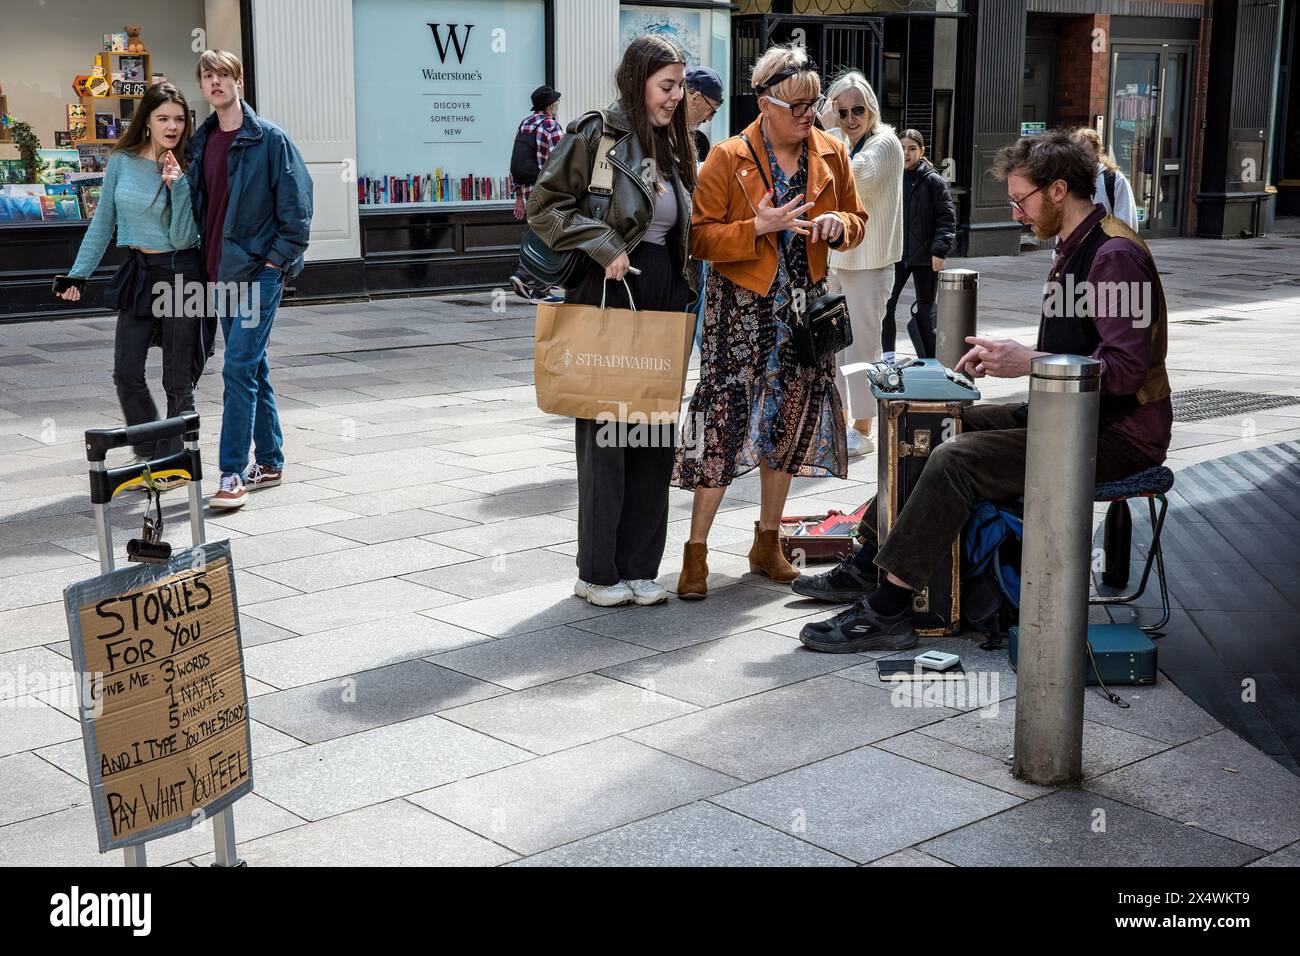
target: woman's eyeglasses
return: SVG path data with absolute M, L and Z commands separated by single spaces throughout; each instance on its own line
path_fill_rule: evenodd
M 768 94 L 762 94 L 770 101 L 789 110 L 794 118 L 803 118 L 811 109 L 813 113 L 821 112 L 826 102 L 824 95 L 811 102 L 806 101 L 793 103 L 788 103 Z
M 840 120 L 847 119 L 850 113 L 855 117 L 861 117 L 865 115 L 866 109 L 865 105 L 857 105 L 851 108 L 841 108 L 837 110 Z

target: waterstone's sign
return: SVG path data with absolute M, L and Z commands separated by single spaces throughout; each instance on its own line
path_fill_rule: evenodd
M 419 0 L 353 0 L 358 162 L 365 202 L 393 202 L 394 179 L 404 201 L 448 202 L 514 198 L 500 193 L 509 169 L 511 149 L 518 124 L 531 111 L 530 92 L 545 82 L 545 6 L 541 0 L 498 0 L 494 2 L 423 2 Z M 389 191 L 374 200 L 366 189 L 377 181 Z

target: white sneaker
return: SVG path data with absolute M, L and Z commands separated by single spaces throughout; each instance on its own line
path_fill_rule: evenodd
M 643 606 L 655 605 L 665 602 L 668 598 L 668 591 L 653 580 L 647 579 L 638 579 L 621 582 L 632 591 L 634 603 Z
M 575 595 L 586 600 L 593 605 L 603 607 L 613 607 L 631 603 L 634 599 L 633 591 L 622 581 L 608 586 L 592 584 L 579 580 L 575 584 L 574 591 Z
M 884 352 L 882 358 L 884 362 L 891 364 L 895 362 L 896 353 L 892 351 Z
M 848 428 L 847 433 L 847 442 L 848 458 L 853 459 L 871 454 L 876 448 L 872 437 L 864 435 L 855 428 Z

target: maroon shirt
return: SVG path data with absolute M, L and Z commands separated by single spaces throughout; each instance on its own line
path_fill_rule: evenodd
M 1125 237 L 1110 237 L 1099 246 L 1087 276 L 1089 283 L 1139 283 L 1149 290 L 1151 301 L 1143 303 L 1150 311 L 1143 320 L 1136 303 L 1130 300 L 1128 314 L 1119 314 L 1123 302 L 1112 303 L 1109 296 L 1097 296 L 1094 306 L 1094 322 L 1102 341 L 1091 357 L 1101 362 L 1101 389 L 1104 394 L 1135 395 L 1144 386 L 1151 359 L 1153 333 L 1156 327 L 1154 292 L 1159 281 L 1156 266 L 1148 250 Z M 1172 429 L 1172 402 L 1168 396 L 1142 405 L 1106 426 L 1125 435 L 1135 446 L 1158 464 L 1166 460 Z M 1108 213 L 1099 203 L 1071 234 L 1058 244 L 1049 282 L 1057 280 L 1090 231 Z
M 206 198 L 204 233 L 204 256 L 208 279 L 212 281 L 218 281 L 222 249 L 222 240 L 229 199 L 228 187 L 229 183 L 227 159 L 230 147 L 243 127 L 228 131 L 224 131 L 217 127 L 209 134 L 204 150 L 202 165 L 202 173 Z

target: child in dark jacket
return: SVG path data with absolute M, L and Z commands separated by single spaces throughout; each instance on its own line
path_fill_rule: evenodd
M 954 241 L 955 219 L 951 198 L 945 180 L 924 157 L 924 137 L 916 129 L 907 129 L 899 136 L 904 152 L 904 179 L 903 194 L 904 228 L 903 258 L 895 264 L 895 281 L 882 326 L 882 350 L 887 361 L 894 357 L 896 334 L 895 309 L 910 274 L 913 278 L 917 301 L 907 329 L 919 358 L 935 356 L 935 304 L 937 275 L 943 268 Z

